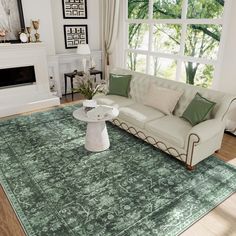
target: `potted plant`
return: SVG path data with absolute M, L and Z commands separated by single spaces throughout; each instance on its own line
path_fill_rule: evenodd
M 77 92 L 84 96 L 84 98 L 87 100 L 83 101 L 83 106 L 84 106 L 86 111 L 90 110 L 95 107 L 96 107 L 97 104 L 95 100 L 93 100 L 94 95 L 100 92 L 104 92 L 105 88 L 105 83 L 96 83 L 94 77 L 93 77 L 88 73 L 84 73 L 84 75 L 82 76 L 76 76 L 75 83 L 76 89 L 75 87 L 74 92 Z

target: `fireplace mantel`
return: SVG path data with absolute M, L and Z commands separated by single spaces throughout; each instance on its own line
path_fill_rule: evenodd
M 8 88 L 4 88 L 0 89 L 0 117 L 1 117 L 27 112 L 32 110 L 44 108 L 61 104 L 60 103 L 59 98 L 54 96 L 50 93 L 49 84 L 46 50 L 44 43 L 29 43 L 27 44 L 0 44 L 0 69 L 7 68 L 19 67 L 28 66 L 34 66 L 35 70 L 36 80 L 36 84 Z
M 40 47 L 45 48 L 45 46 L 43 42 L 41 43 L 0 43 L 0 50 L 6 48 L 4 49 L 9 49 L 11 48 L 13 49 L 22 48 L 20 49 L 25 48 L 35 48 Z

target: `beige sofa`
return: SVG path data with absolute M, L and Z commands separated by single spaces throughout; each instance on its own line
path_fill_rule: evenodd
M 227 94 L 182 83 L 164 79 L 157 78 L 152 76 L 117 68 L 112 70 L 113 73 L 120 74 L 132 74 L 132 79 L 130 87 L 130 93 L 129 98 L 113 95 L 98 95 L 93 98 L 99 103 L 118 107 L 120 112 L 119 117 L 111 122 L 116 125 L 134 135 L 157 147 L 158 148 L 182 161 L 191 169 L 198 163 L 211 155 L 216 151 L 220 149 L 225 128 L 225 117 L 227 112 L 235 97 Z M 149 88 L 149 83 L 154 81 L 157 86 L 179 91 L 184 92 L 176 106 L 173 115 L 166 115 L 154 108 L 144 105 L 144 100 Z M 189 122 L 180 117 L 197 92 L 208 99 L 217 103 L 209 119 L 193 127 Z

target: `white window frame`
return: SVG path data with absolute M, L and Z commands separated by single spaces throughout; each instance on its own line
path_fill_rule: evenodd
M 126 40 L 125 45 L 124 62 L 125 68 L 128 68 L 127 61 L 127 57 L 128 53 L 134 53 L 147 56 L 146 63 L 146 74 L 150 74 L 150 60 L 151 56 L 155 56 L 158 58 L 174 59 L 177 63 L 177 66 L 175 80 L 179 81 L 181 80 L 182 66 L 182 62 L 191 62 L 203 64 L 207 65 L 211 65 L 214 67 L 213 82 L 218 70 L 217 66 L 219 66 L 219 56 L 223 47 L 223 40 L 225 32 L 224 27 L 226 23 L 226 10 L 230 4 L 225 0 L 224 8 L 222 17 L 217 19 L 188 19 L 187 16 L 188 0 L 183 0 L 183 5 L 182 10 L 181 19 L 153 19 L 153 0 L 149 0 L 149 15 L 148 19 L 128 19 L 128 0 L 125 0 L 125 16 L 126 14 L 125 24 Z M 219 47 L 216 59 L 210 59 L 193 57 L 184 55 L 186 37 L 187 33 L 187 26 L 191 24 L 205 24 L 210 25 L 210 24 L 222 26 L 221 38 L 219 43 Z M 182 26 L 181 36 L 180 43 L 180 48 L 179 53 L 175 54 L 166 53 L 162 53 L 157 51 L 152 51 L 153 29 L 153 24 L 178 24 Z M 132 49 L 128 48 L 128 44 L 129 24 L 133 23 L 137 24 L 141 23 L 148 24 L 150 28 L 149 31 L 149 41 L 148 50 L 142 50 Z

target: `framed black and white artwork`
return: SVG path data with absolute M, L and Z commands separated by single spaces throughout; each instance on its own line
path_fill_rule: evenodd
M 88 44 L 88 29 L 87 25 L 64 25 L 65 44 L 66 49 L 77 48 L 78 44 Z
M 66 19 L 87 19 L 87 0 L 62 0 L 63 8 L 63 17 Z
M 5 41 L 14 43 L 15 42 L 20 42 L 19 37 L 19 31 L 20 33 L 22 29 L 25 29 L 25 26 L 23 13 L 22 4 L 21 0 L 0 0 L 0 31 L 5 34 L 4 42 Z

